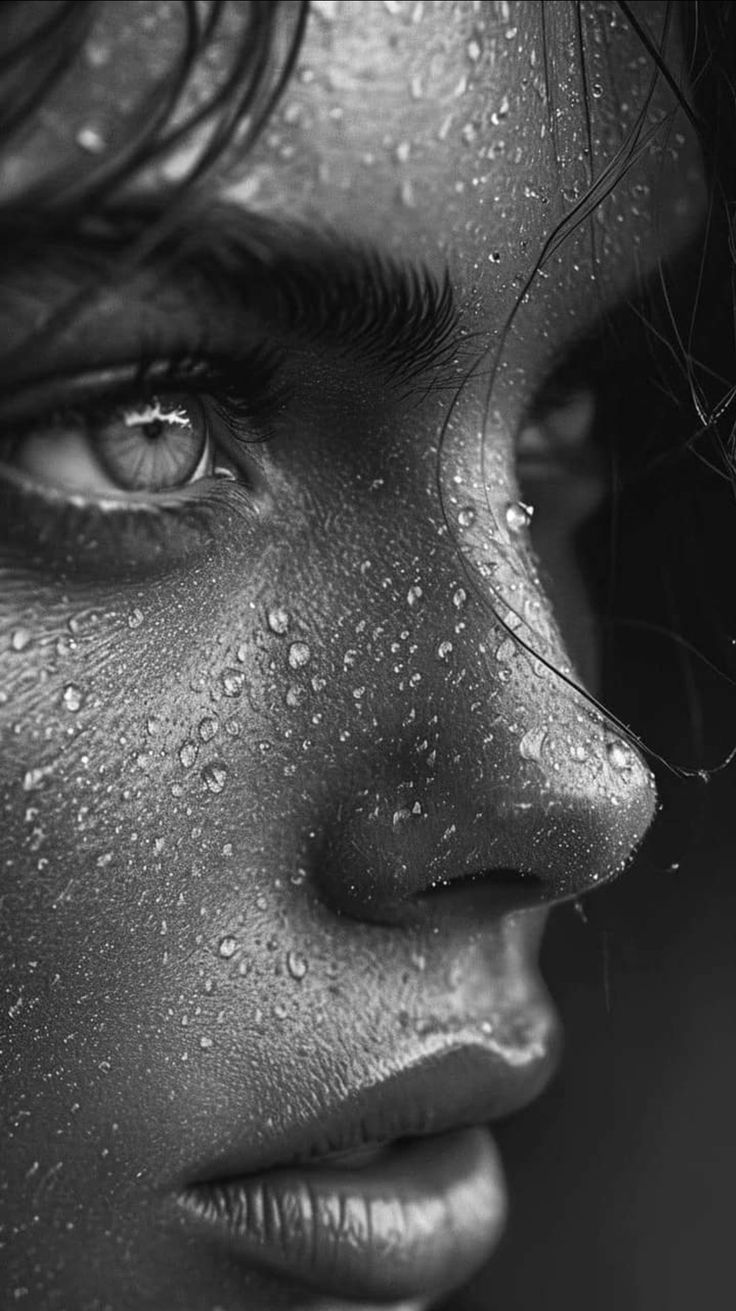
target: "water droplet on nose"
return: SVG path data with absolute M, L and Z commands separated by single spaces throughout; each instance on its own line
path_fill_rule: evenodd
M 221 679 L 224 694 L 229 697 L 236 697 L 241 695 L 245 681 L 245 674 L 241 671 L 234 668 L 228 668 L 223 673 Z
M 62 697 L 62 701 L 65 709 L 73 713 L 79 711 L 83 704 L 84 699 L 84 695 L 81 689 L 75 684 L 68 684 L 65 688 Z
M 293 669 L 298 669 L 304 667 L 309 661 L 311 657 L 311 652 L 309 646 L 303 642 L 295 642 L 290 645 L 288 653 L 288 660 L 289 666 Z
M 634 752 L 620 739 L 607 742 L 606 747 L 606 754 L 611 767 L 620 772 L 628 770 L 633 767 L 635 760 Z
M 198 728 L 200 739 L 204 742 L 210 741 L 217 733 L 219 728 L 219 722 L 217 718 L 212 716 L 206 716 L 201 721 Z
M 139 608 L 135 608 L 128 616 L 127 622 L 130 629 L 134 630 L 138 628 L 142 625 L 144 618 L 143 612 Z
M 461 508 L 458 514 L 458 522 L 460 526 L 466 528 L 472 526 L 475 520 L 476 514 L 475 509 L 471 506 L 466 506 Z
M 519 532 L 529 526 L 533 513 L 533 507 L 527 505 L 522 502 L 510 502 L 506 508 L 505 517 L 507 526 L 510 532 Z
M 237 939 L 231 935 L 227 935 L 220 939 L 218 949 L 219 955 L 225 959 L 231 959 L 237 951 L 238 945 Z
M 10 643 L 12 650 L 16 652 L 22 652 L 30 645 L 32 638 L 30 631 L 22 626 L 12 631 Z
M 206 763 L 201 772 L 201 776 L 206 787 L 212 794 L 218 794 L 222 792 L 226 784 L 228 772 L 227 765 L 222 761 L 214 761 Z
M 464 588 L 457 588 L 453 595 L 452 601 L 456 609 L 461 609 L 465 604 L 467 600 L 467 594 Z
M 407 596 L 407 601 L 410 606 L 414 606 L 422 598 L 423 591 L 420 585 L 413 585 L 408 589 Z
M 197 743 L 192 740 L 186 740 L 181 746 L 178 753 L 179 759 L 184 768 L 191 768 L 194 764 L 197 758 L 199 748 Z
M 514 659 L 517 653 L 517 648 L 516 644 L 512 638 L 508 637 L 501 642 L 496 651 L 496 657 L 499 662 L 504 663 L 508 663 Z
M 268 627 L 273 632 L 279 635 L 285 634 L 289 628 L 290 618 L 288 612 L 279 606 L 268 611 L 267 618 Z
M 288 972 L 295 980 L 299 981 L 304 978 L 308 970 L 308 961 L 296 951 L 290 950 L 287 954 L 286 960 Z

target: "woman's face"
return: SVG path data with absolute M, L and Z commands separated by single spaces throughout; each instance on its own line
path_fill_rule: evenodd
M 314 4 L 297 72 L 252 153 L 228 156 L 178 239 L 135 263 L 82 241 L 43 247 L 4 268 L 6 339 L 20 347 L 8 371 L 1 526 L 4 1084 L 4 1265 L 10 1298 L 28 1306 L 199 1311 L 401 1303 L 421 1306 L 465 1280 L 494 1247 L 505 1205 L 499 1168 L 483 1123 L 523 1105 L 544 1086 L 556 1057 L 556 1024 L 534 962 L 548 904 L 587 890 L 623 867 L 654 813 L 648 770 L 575 685 L 596 666 L 590 621 L 572 550 L 572 532 L 597 495 L 595 463 L 588 440 L 593 403 L 584 390 L 529 417 L 554 362 L 696 230 L 703 198 L 694 149 L 680 122 L 648 135 L 671 101 L 659 86 L 645 114 L 633 167 L 591 220 L 574 225 L 527 286 L 546 240 L 633 133 L 650 89 L 651 65 L 615 6 L 556 6 L 354 2 Z M 171 4 L 105 5 L 76 68 L 7 165 L 11 186 L 100 161 L 131 103 L 170 60 L 182 15 Z M 149 194 L 163 200 L 187 160 L 173 153 L 144 178 Z M 197 77 L 199 93 L 218 77 L 232 38 L 225 32 Z M 80 288 L 84 307 L 54 336 L 41 327 Z M 305 1167 L 303 1159 L 397 1141 L 386 1149 Z M 644 5 L 639 15 L 659 33 L 663 13 Z M 532 553 L 525 497 L 538 501 Z

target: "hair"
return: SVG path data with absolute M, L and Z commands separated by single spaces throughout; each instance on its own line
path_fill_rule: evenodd
M 611 369 L 611 350 L 616 359 L 616 324 L 604 324 L 598 355 L 586 346 L 586 368 L 605 356 L 607 375 L 635 406 L 649 405 L 646 448 L 616 450 L 617 482 L 645 479 L 693 455 L 736 486 L 735 370 L 736 242 L 732 221 L 736 184 L 736 15 L 732 3 L 666 3 L 660 41 L 655 39 L 626 0 L 617 0 L 619 13 L 636 35 L 651 64 L 651 82 L 640 115 L 617 154 L 549 236 L 507 322 L 491 366 L 491 379 L 526 293 L 545 262 L 625 176 L 641 148 L 648 106 L 658 80 L 668 83 L 682 111 L 699 132 L 710 183 L 711 205 L 696 268 L 694 299 L 678 306 L 677 286 L 662 273 L 657 296 L 650 290 L 635 308 L 646 329 L 648 377 L 638 389 Z M 234 150 L 245 160 L 270 118 L 294 70 L 306 28 L 309 0 L 252 0 L 234 4 L 224 0 L 180 0 L 166 8 L 168 63 L 153 75 L 135 103 L 121 109 L 104 142 L 82 129 L 76 158 L 13 185 L 13 173 L 0 204 L 0 246 L 14 253 L 28 243 L 55 245 L 63 236 L 97 228 L 117 206 L 126 186 L 176 154 L 185 161 L 177 175 L 165 174 L 164 212 L 157 211 L 152 232 L 128 254 L 134 262 L 195 204 Z M 99 0 L 7 0 L 0 11 L 0 151 L 10 159 L 82 62 L 104 58 L 106 19 L 118 7 Z M 690 61 L 688 94 L 666 55 L 667 35 L 674 21 L 682 25 Z M 586 106 L 589 93 L 580 0 L 569 0 L 577 27 L 580 84 Z M 555 371 L 550 385 L 561 387 L 575 374 L 577 343 Z M 136 23 L 157 22 L 157 0 L 137 0 Z M 543 39 L 553 18 L 540 0 L 539 13 Z M 211 77 L 215 43 L 228 54 Z M 200 93 L 198 74 L 205 64 L 210 75 L 206 95 Z M 545 67 L 550 87 L 549 51 L 545 48 Z M 619 721 L 618 728 L 642 745 Z M 75 312 L 79 297 L 63 311 Z

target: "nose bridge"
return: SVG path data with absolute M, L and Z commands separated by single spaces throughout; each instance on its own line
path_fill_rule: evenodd
M 651 777 L 643 762 L 563 675 L 572 673 L 538 583 L 522 559 L 507 558 L 504 577 L 512 582 L 511 604 L 485 580 L 459 570 L 455 545 L 448 541 L 418 584 L 408 587 L 403 646 L 412 651 L 415 674 L 382 695 L 375 743 L 352 765 L 321 859 L 320 877 L 329 896 L 341 909 L 362 918 L 381 918 L 385 911 L 434 885 L 472 876 L 533 875 L 551 898 L 578 894 L 618 872 L 649 825 L 655 804 Z

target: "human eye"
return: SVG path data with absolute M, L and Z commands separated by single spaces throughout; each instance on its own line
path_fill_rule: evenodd
M 267 438 L 282 398 L 277 385 L 278 363 L 270 352 L 258 350 L 236 359 L 197 357 L 141 360 L 132 365 L 43 379 L 0 402 L 0 543 L 41 566 L 65 563 L 65 572 L 92 573 L 122 564 L 137 570 L 155 562 L 160 567 L 210 540 L 218 518 L 252 509 L 257 470 L 252 448 Z

